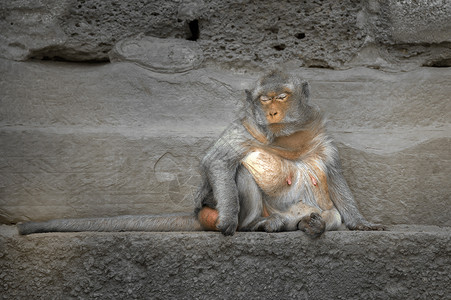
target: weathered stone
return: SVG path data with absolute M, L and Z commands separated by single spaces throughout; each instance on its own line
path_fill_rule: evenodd
M 244 90 L 257 78 L 258 74 L 235 73 L 230 71 L 202 68 L 183 73 L 169 74 L 155 73 L 131 63 L 84 65 L 80 64 L 31 62 L 23 63 L 0 60 L 1 80 L 2 99 L 0 114 L 0 221 L 5 223 L 66 217 L 85 217 L 178 212 L 192 210 L 192 194 L 199 180 L 198 163 L 207 148 L 238 113 Z M 343 71 L 316 69 L 303 69 L 295 71 L 311 82 L 312 102 L 319 105 L 329 118 L 329 129 L 340 148 L 345 175 L 363 213 L 371 220 L 388 224 L 399 223 L 449 225 L 449 161 L 451 109 L 449 99 L 451 81 L 446 68 L 422 68 L 411 72 L 389 73 L 361 68 Z
M 46 58 L 76 61 L 105 61 L 109 59 L 109 53 L 120 40 L 139 34 L 156 37 L 195 41 L 203 52 L 208 64 L 221 64 L 234 67 L 263 68 L 289 61 L 295 66 L 341 68 L 351 65 L 361 65 L 385 68 L 384 64 L 372 64 L 370 59 L 353 59 L 357 54 L 364 55 L 367 47 L 378 47 L 382 53 L 388 52 L 389 56 L 381 58 L 388 63 L 388 68 L 404 68 L 398 60 L 416 65 L 449 66 L 451 57 L 450 34 L 451 4 L 446 1 L 383 1 L 375 0 L 363 2 L 354 0 L 340 1 L 249 1 L 150 1 L 48 0 L 37 1 L 22 0 L 18 1 L 5 1 L 0 4 L 0 44 L 0 56 L 21 61 L 30 58 Z
M 0 160 L 0 222 L 15 222 L 27 219 L 51 219 L 57 217 L 90 217 L 102 215 L 167 213 L 178 212 L 191 212 L 193 208 L 193 195 L 200 183 L 198 165 L 200 152 L 204 152 L 212 139 L 193 137 L 183 132 L 173 132 L 169 135 L 160 134 L 164 130 L 151 132 L 138 137 L 109 132 L 63 132 L 56 129 L 10 131 L 6 129 L 0 132 L 0 152 L 3 156 Z
M 2 108 L 0 112 L 0 123 L 4 126 L 14 126 L 18 125 L 66 128 L 72 126 L 76 128 L 87 127 L 92 131 L 107 130 L 119 130 L 127 131 L 130 127 L 137 128 L 129 133 L 140 137 L 147 130 L 187 131 L 194 132 L 193 128 L 224 128 L 234 117 L 237 104 L 241 102 L 245 83 L 254 80 L 242 75 L 224 74 L 218 71 L 196 70 L 191 73 L 167 74 L 154 73 L 131 63 L 95 64 L 54 63 L 46 64 L 37 62 L 17 63 L 0 59 L 0 73 L 9 75 L 0 77 L 0 88 L 2 92 Z
M 384 46 L 378 45 L 377 43 L 371 42 L 362 47 L 355 56 L 348 64 L 348 66 L 362 66 L 389 71 L 411 71 L 423 66 L 430 67 L 451 67 L 451 44 L 447 43 L 444 43 L 436 45 L 422 44 L 406 45 L 405 44 Z
M 277 65 L 282 62 L 289 61 L 294 65 L 314 67 L 339 67 L 351 59 L 356 51 L 362 45 L 365 38 L 365 32 L 357 26 L 355 19 L 356 14 L 362 9 L 361 3 L 357 1 L 347 1 L 343 2 L 331 1 L 306 1 L 302 2 L 282 1 L 264 1 L 260 2 L 246 1 L 217 1 L 206 6 L 204 17 L 199 19 L 200 34 L 198 42 L 203 48 L 205 56 L 221 63 L 225 63 L 233 66 L 250 65 L 260 66 L 265 68 L 269 65 Z
M 165 73 L 174 73 L 187 71 L 196 68 L 202 63 L 203 59 L 202 51 L 198 44 L 192 41 L 177 39 L 163 39 L 140 35 L 140 36 L 131 37 L 118 42 L 110 53 L 110 61 L 114 62 L 121 61 L 129 61 L 137 63 L 153 71 Z
M 5 126 L 33 126 L 52 127 L 83 126 L 95 131 L 104 130 L 126 130 L 130 127 L 137 128 L 136 135 L 140 135 L 147 130 L 165 128 L 170 131 L 186 128 L 195 135 L 194 129 L 208 128 L 215 132 L 224 128 L 236 117 L 244 96 L 244 89 L 249 87 L 259 75 L 255 73 L 248 74 L 216 69 L 201 69 L 179 74 L 157 74 L 129 63 L 95 64 L 42 63 L 36 62 L 22 63 L 0 60 L 0 73 L 9 75 L 0 77 L 0 88 L 2 92 L 2 108 L 0 112 L 0 125 Z M 378 129 L 381 133 L 398 129 L 422 127 L 433 132 L 447 131 L 443 126 L 451 120 L 450 85 L 449 68 L 422 68 L 411 72 L 389 73 L 362 68 L 342 71 L 335 71 L 320 69 L 303 69 L 294 71 L 311 83 L 312 101 L 326 113 L 331 129 L 344 130 L 351 129 L 358 134 L 366 129 Z M 428 137 L 418 136 L 421 141 Z
M 66 13 L 66 10 L 68 1 L 52 1 L 44 0 L 36 1 L 24 0 L 22 1 L 1 1 L 0 6 L 0 56 L 4 58 L 19 60 L 24 60 L 30 57 L 32 51 L 38 51 L 49 48 L 56 49 L 60 49 L 68 38 L 58 23 L 58 18 Z
M 18 60 L 24 60 L 31 57 L 40 58 L 55 58 L 78 61 L 101 60 L 108 60 L 108 54 L 117 41 L 134 34 L 149 32 L 154 35 L 163 37 L 184 35 L 185 29 L 184 23 L 176 22 L 177 2 L 159 1 L 146 2 L 138 1 L 124 1 L 68 0 L 45 0 L 39 1 L 21 0 L 19 1 L 8 1 L 0 3 L 0 12 L 5 18 L 0 18 L 2 57 Z
M 20 237 L 13 226 L 0 226 L 0 294 L 7 299 L 37 298 L 133 299 L 209 299 L 213 298 L 248 299 L 266 298 L 273 299 L 447 299 L 451 291 L 451 227 L 444 228 L 420 226 L 393 226 L 386 232 L 357 232 L 347 231 L 327 232 L 320 239 L 310 239 L 301 232 L 269 234 L 265 233 L 238 233 L 232 237 L 225 237 L 218 233 L 65 233 L 40 234 Z
M 408 1 L 392 1 L 370 0 L 365 2 L 365 11 L 369 14 L 365 17 L 371 20 L 364 25 L 370 27 L 375 37 L 378 42 L 393 44 L 438 44 L 447 42 L 451 42 L 451 2 L 444 0 L 428 1 L 430 0 Z
M 451 3 L 447 1 L 387 1 L 371 0 L 364 2 L 364 7 L 357 15 L 357 22 L 360 27 L 365 29 L 367 34 L 364 44 L 353 59 L 349 62 L 348 66 L 366 66 L 379 69 L 394 70 L 411 70 L 420 66 L 451 67 Z
M 200 179 L 197 163 L 209 145 L 239 113 L 243 92 L 260 74 L 250 72 L 276 66 L 300 75 L 311 82 L 312 102 L 319 105 L 329 118 L 329 130 L 339 146 L 344 172 L 362 213 L 371 221 L 387 224 L 424 224 L 441 226 L 389 226 L 389 232 L 327 232 L 321 239 L 310 240 L 301 232 L 271 234 L 261 233 L 239 233 L 227 239 L 218 233 L 60 233 L 18 236 L 15 226 L 0 226 L 0 298 L 179 299 L 244 298 L 349 299 L 447 299 L 450 292 L 450 226 L 451 188 L 449 181 L 451 154 L 451 78 L 449 68 L 420 68 L 421 66 L 451 67 L 451 3 L 442 0 L 296 1 L 189 0 L 185 1 L 16 0 L 0 2 L 0 57 L 12 60 L 122 61 L 110 64 L 35 62 L 18 63 L 0 58 L 0 223 L 47 219 L 183 212 L 192 211 L 192 195 Z M 352 69 L 336 71 L 299 66 Z
M 433 224 L 441 226 L 451 226 L 451 221 L 449 217 L 451 213 L 451 189 L 449 183 L 449 174 L 451 174 L 451 152 L 446 149 L 451 149 L 451 137 L 436 140 L 432 139 L 417 146 L 393 153 L 381 155 L 349 148 L 341 148 L 341 156 L 346 178 L 363 214 L 376 222 L 387 224 Z M 389 134 L 385 134 L 385 140 L 389 140 Z

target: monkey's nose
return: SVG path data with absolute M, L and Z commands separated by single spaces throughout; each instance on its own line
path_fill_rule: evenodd
M 272 117 L 274 117 L 279 113 L 277 112 L 271 112 L 268 114 Z

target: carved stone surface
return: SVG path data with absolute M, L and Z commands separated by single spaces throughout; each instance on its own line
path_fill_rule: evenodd
M 90 65 L 49 62 L 15 62 L 0 59 L 0 73 L 9 75 L 0 79 L 2 95 L 0 114 L 0 221 L 5 223 L 67 217 L 85 217 L 192 211 L 192 195 L 199 180 L 198 163 L 207 148 L 239 112 L 244 92 L 260 74 L 244 73 L 207 68 L 172 74 L 155 73 L 132 63 L 119 63 Z M 316 69 L 292 70 L 311 82 L 312 102 L 320 106 L 329 118 L 329 130 L 339 146 L 345 175 L 363 213 L 371 220 L 388 224 L 429 224 L 450 226 L 450 175 L 451 111 L 449 98 L 451 82 L 447 68 L 421 68 L 411 72 L 390 73 L 362 68 L 343 71 Z
M 202 63 L 203 59 L 202 50 L 196 42 L 179 39 L 164 39 L 146 36 L 141 35 L 125 39 L 118 42 L 110 53 L 110 61 L 114 62 L 119 61 L 129 61 L 134 62 L 153 71 L 165 73 L 174 73 L 187 71 L 197 67 Z
M 201 182 L 201 176 L 198 171 L 199 161 L 196 156 L 191 156 L 187 153 L 184 153 L 179 156 L 174 156 L 171 152 L 166 152 L 155 162 L 154 169 L 156 179 L 159 184 L 167 186 L 167 191 L 165 191 L 169 199 L 168 204 L 179 209 L 192 209 L 194 197 L 199 185 Z

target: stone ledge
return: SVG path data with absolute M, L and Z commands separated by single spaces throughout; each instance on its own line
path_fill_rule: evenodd
M 430 226 L 391 226 L 387 232 L 356 232 L 346 231 L 328 232 L 318 240 L 311 240 L 301 232 L 268 234 L 264 233 L 238 233 L 232 237 L 224 237 L 218 233 L 207 232 L 185 233 L 56 233 L 19 236 L 15 227 L 2 225 L 0 229 L 0 294 L 6 299 L 34 298 L 139 299 L 174 299 L 248 298 L 347 299 L 443 299 L 450 295 L 451 277 L 451 228 Z

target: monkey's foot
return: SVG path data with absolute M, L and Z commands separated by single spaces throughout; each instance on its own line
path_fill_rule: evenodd
M 213 209 L 207 206 L 205 206 L 199 211 L 198 215 L 198 219 L 201 224 L 202 227 L 206 230 L 211 230 L 215 231 L 219 229 L 217 227 L 219 212 L 215 209 Z
M 274 232 L 278 232 L 283 231 L 285 227 L 285 223 L 283 218 L 279 215 L 278 214 L 274 214 L 267 217 L 262 217 L 252 222 L 245 228 L 241 229 L 243 231 L 257 231 Z
M 347 227 L 351 230 L 366 231 L 382 231 L 386 230 L 386 227 L 382 225 L 378 224 L 366 223 L 361 223 L 354 226 L 351 226 Z
M 318 213 L 312 213 L 309 215 L 304 217 L 299 221 L 298 225 L 298 229 L 303 231 L 309 235 L 310 236 L 316 238 L 320 236 L 324 233 L 326 227 L 326 223 Z

